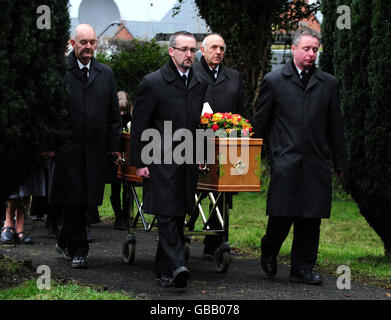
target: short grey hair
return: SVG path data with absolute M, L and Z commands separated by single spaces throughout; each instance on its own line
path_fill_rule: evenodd
M 321 34 L 316 31 L 310 28 L 304 27 L 303 27 L 296 30 L 293 36 L 292 44 L 295 46 L 297 46 L 300 42 L 303 35 L 308 35 L 314 37 L 318 39 L 319 43 L 321 42 Z
M 222 38 L 225 44 L 225 41 L 223 37 L 218 33 L 212 33 L 208 35 L 203 39 L 201 46 L 205 48 L 207 47 L 207 41 L 208 37 L 213 36 L 218 36 Z M 225 45 L 225 49 L 227 49 L 226 43 Z
M 179 31 L 172 34 L 169 39 L 169 47 L 175 47 L 176 45 L 176 40 L 177 36 L 181 35 L 194 38 L 196 40 L 194 35 L 192 33 L 185 31 Z

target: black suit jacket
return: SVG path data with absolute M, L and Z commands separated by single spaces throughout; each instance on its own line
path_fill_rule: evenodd
M 120 151 L 121 121 L 115 79 L 112 70 L 92 57 L 88 82 L 84 84 L 82 74 L 76 60 L 75 52 L 71 52 L 66 58 L 67 64 L 67 72 L 65 82 L 67 86 L 68 96 L 66 103 L 67 116 L 60 124 L 55 147 L 56 155 L 54 161 L 54 168 L 51 173 L 49 192 L 49 202 L 62 205 L 71 205 L 95 207 L 102 204 L 105 180 L 104 176 L 107 151 Z
M 241 77 L 238 71 L 224 66 L 222 63 L 219 66 L 218 78 L 214 81 L 208 73 L 201 61 L 194 65 L 194 72 L 199 75 L 203 82 L 207 84 L 208 88 L 205 97 L 204 102 L 208 102 L 214 113 L 219 112 L 230 112 L 239 114 L 245 117 L 245 97 Z
M 257 135 L 263 138 L 270 148 L 271 172 L 271 180 L 269 188 L 267 208 L 267 214 L 275 216 L 292 216 L 322 218 L 330 217 L 331 201 L 331 160 L 336 171 L 345 171 L 347 166 L 344 130 L 340 106 L 338 85 L 336 79 L 331 75 L 315 67 L 306 88 L 302 84 L 290 60 L 284 67 L 269 73 L 264 78 L 258 103 L 258 108 L 253 121 Z
M 206 87 L 194 73 L 186 87 L 178 72 L 172 68 L 170 63 L 166 63 L 161 69 L 149 74 L 142 79 L 136 98 L 132 118 L 130 154 L 131 164 L 138 167 L 149 167 L 151 178 L 144 181 L 144 211 L 151 214 L 171 216 L 180 216 L 193 212 L 195 190 L 198 177 L 198 170 L 194 160 L 195 148 L 191 155 L 193 164 L 179 164 L 174 162 L 171 150 L 175 152 L 180 142 L 174 141 L 173 136 L 177 130 L 188 129 L 187 133 L 191 132 L 191 139 L 193 139 L 195 131 L 199 124 Z M 140 140 L 146 129 L 152 129 L 161 140 L 155 139 L 158 152 L 157 160 L 152 163 L 146 162 L 142 155 L 144 147 L 153 145 Z M 171 159 L 172 163 L 166 163 Z M 165 147 L 168 152 L 164 152 Z

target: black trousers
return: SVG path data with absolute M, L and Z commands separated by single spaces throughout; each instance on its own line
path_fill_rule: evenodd
M 133 194 L 131 193 L 130 186 L 125 183 L 120 183 L 116 184 L 111 184 L 111 193 L 110 200 L 115 216 L 124 216 L 128 217 L 130 208 L 130 204 L 133 199 Z M 121 203 L 121 185 L 123 190 L 122 193 L 122 206 Z
M 83 206 L 61 206 L 62 217 L 58 235 L 57 238 L 57 243 L 60 247 L 64 249 L 68 249 L 68 252 L 72 257 L 81 255 L 86 256 L 88 255 L 89 247 L 87 236 L 86 227 L 86 212 L 87 208 Z
M 180 266 L 185 265 L 184 242 L 184 226 L 185 216 L 157 216 L 158 230 L 159 239 L 155 259 L 155 271 L 157 276 L 165 274 L 172 275 L 173 271 Z
M 267 257 L 277 257 L 279 251 L 289 232 L 292 225 L 294 226 L 293 233 L 293 240 L 291 250 L 291 270 L 302 270 L 311 271 L 315 265 L 317 257 L 319 242 L 321 218 L 283 217 L 270 216 L 268 222 L 266 233 L 261 242 L 261 248 L 262 256 Z

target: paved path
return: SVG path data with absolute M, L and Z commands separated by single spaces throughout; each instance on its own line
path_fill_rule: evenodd
M 90 245 L 89 262 L 89 268 L 82 270 L 71 269 L 70 261 L 66 261 L 55 252 L 55 240 L 48 236 L 43 222 L 32 222 L 28 221 L 26 227 L 34 241 L 34 245 L 0 245 L 0 254 L 20 260 L 31 260 L 34 268 L 40 265 L 48 265 L 51 269 L 52 274 L 100 285 L 106 288 L 117 290 L 123 290 L 143 299 L 162 300 L 271 300 L 279 299 L 284 300 L 391 300 L 389 296 L 391 290 L 353 282 L 350 290 L 339 290 L 336 286 L 336 277 L 323 274 L 324 282 L 323 286 L 311 286 L 288 282 L 289 267 L 280 265 L 277 276 L 272 280 L 266 279 L 259 266 L 258 259 L 231 253 L 232 261 L 226 274 L 217 273 L 213 262 L 201 260 L 202 245 L 193 241 L 190 246 L 190 257 L 188 261 L 188 266 L 191 272 L 191 277 L 186 292 L 178 292 L 171 288 L 166 289 L 158 286 L 155 282 L 153 268 L 157 236 L 156 232 L 148 232 L 140 231 L 136 233 L 136 256 L 133 265 L 127 265 L 122 262 L 121 255 L 121 246 L 127 235 L 126 231 L 114 230 L 111 225 L 103 223 L 92 225 L 92 233 L 96 241 Z

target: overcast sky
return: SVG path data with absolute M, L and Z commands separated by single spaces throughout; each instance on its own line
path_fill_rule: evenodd
M 171 9 L 176 2 L 176 0 L 114 0 L 118 7 L 121 15 L 121 19 L 127 20 L 140 21 L 160 21 L 163 16 Z M 80 4 L 82 0 L 69 0 L 70 6 L 70 13 L 71 17 L 78 17 L 78 9 Z M 317 15 L 319 20 L 321 21 L 321 16 Z M 314 0 L 310 0 L 309 3 L 316 1 Z
M 121 15 L 121 19 L 127 20 L 142 21 L 159 21 L 176 2 L 176 0 L 114 0 L 118 7 Z M 78 17 L 78 9 L 80 4 L 83 0 L 69 0 L 70 6 L 70 13 L 71 17 Z

